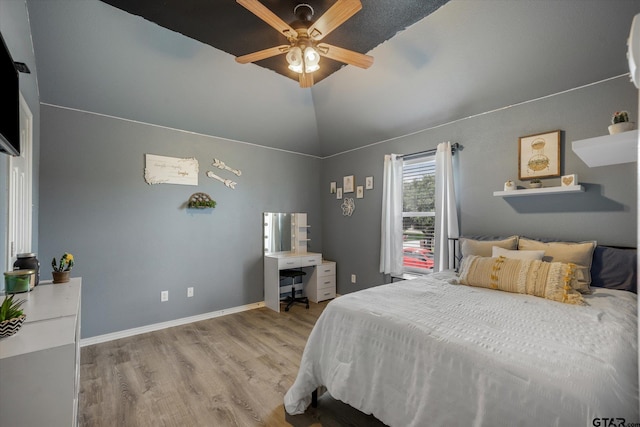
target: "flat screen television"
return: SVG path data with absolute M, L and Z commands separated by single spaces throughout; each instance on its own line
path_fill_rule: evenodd
M 14 61 L 0 32 L 0 138 L 0 152 L 16 156 L 20 155 L 20 118 L 19 95 L 19 74 L 15 66 Z

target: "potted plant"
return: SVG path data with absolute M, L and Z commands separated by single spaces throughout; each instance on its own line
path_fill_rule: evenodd
M 65 252 L 63 256 L 60 259 L 59 264 L 54 256 L 51 263 L 53 270 L 52 274 L 53 278 L 53 283 L 65 283 L 69 281 L 70 271 L 74 265 L 74 258 L 72 254 Z
M 190 201 L 188 205 L 189 208 L 203 209 L 206 208 L 215 208 L 216 204 L 217 203 L 213 200 L 200 200 L 196 201 Z
M 6 295 L 0 307 L 0 338 L 14 335 L 21 327 L 26 317 L 20 307 L 26 301 L 24 300 L 14 301 L 15 294 L 8 296 Z
M 636 129 L 635 128 L 635 123 L 630 121 L 628 111 L 616 111 L 613 115 L 611 119 L 611 124 L 608 128 L 609 132 L 611 135 L 632 130 Z
M 532 179 L 529 183 L 529 187 L 532 188 L 541 188 L 542 186 L 542 182 L 540 179 L 534 178 L 536 179 Z
M 205 193 L 194 193 L 190 198 L 186 206 L 191 209 L 195 209 L 216 208 L 216 201 L 211 198 L 212 197 Z

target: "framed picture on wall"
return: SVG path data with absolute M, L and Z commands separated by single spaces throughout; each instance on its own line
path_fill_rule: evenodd
M 330 182 L 330 194 L 334 194 L 336 193 L 337 183 L 335 182 Z
M 373 176 L 368 176 L 370 177 L 366 177 L 365 182 L 365 187 L 368 191 L 369 190 L 373 189 Z
M 350 193 L 354 192 L 354 175 L 349 175 L 351 176 L 344 176 L 343 181 L 343 192 L 346 193 Z
M 364 197 L 364 187 L 362 186 L 357 186 L 356 194 L 356 198 L 360 199 Z
M 342 195 L 343 189 L 341 188 L 337 188 L 336 197 L 338 199 L 342 199 Z
M 520 180 L 527 180 L 539 178 L 560 177 L 561 175 L 560 169 L 561 159 L 560 147 L 561 143 L 561 130 L 556 130 L 538 134 L 525 136 L 519 138 L 518 154 L 518 168 Z

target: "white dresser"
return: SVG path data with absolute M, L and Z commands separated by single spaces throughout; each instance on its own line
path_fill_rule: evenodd
M 321 265 L 318 265 L 314 270 L 308 283 L 305 288 L 306 296 L 313 302 L 318 302 L 330 299 L 335 298 L 336 294 L 336 263 L 332 261 L 323 260 Z
M 27 299 L 22 308 L 27 317 L 21 329 L 13 336 L 0 339 L 0 424 L 15 427 L 49 426 L 56 427 L 68 427 L 77 425 L 80 357 L 79 343 L 80 339 L 81 278 L 73 278 L 66 284 L 53 284 L 42 282 L 29 293 L 17 294 L 15 299 Z

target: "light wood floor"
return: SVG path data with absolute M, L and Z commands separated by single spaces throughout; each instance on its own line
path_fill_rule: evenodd
M 331 398 L 327 392 L 320 397 L 318 409 L 309 408 L 305 414 L 296 416 L 286 414 L 282 403 L 284 395 L 295 379 L 307 337 L 326 304 L 311 304 L 310 310 L 299 304 L 288 312 L 276 313 L 266 307 L 81 348 L 81 359 L 79 414 L 80 426 L 94 427 L 177 426 L 383 426 L 381 422 Z

